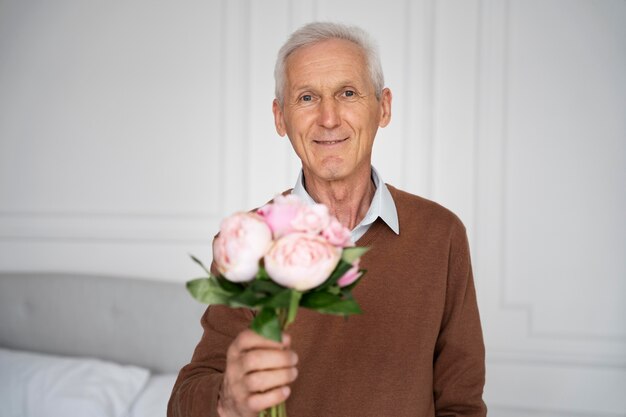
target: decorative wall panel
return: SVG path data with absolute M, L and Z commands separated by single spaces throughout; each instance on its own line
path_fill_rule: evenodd
M 624 45 L 616 40 L 617 20 L 626 18 L 624 3 L 564 2 L 514 2 L 482 1 L 479 116 L 475 240 L 475 271 L 480 283 L 482 314 L 486 330 L 489 364 L 488 400 L 506 415 L 623 415 L 626 405 L 621 392 L 626 383 L 626 353 L 623 297 L 624 263 L 611 253 L 624 247 L 623 216 L 626 200 L 615 196 L 615 182 L 626 183 L 624 176 L 615 175 L 624 162 L 624 122 L 612 110 L 626 99 L 624 87 Z M 602 204 L 602 215 L 595 220 L 588 216 L 592 201 L 603 201 L 614 200 L 610 205 Z M 603 83 L 611 83 L 619 93 L 603 94 Z M 575 100 L 591 89 L 594 101 Z M 595 60 L 606 61 L 608 54 L 615 61 L 610 65 L 597 65 Z M 609 168 L 593 161 L 598 151 Z M 598 54 L 588 55 L 587 50 L 601 48 Z M 604 224 L 614 225 L 612 232 Z M 565 8 L 568 16 L 560 16 Z

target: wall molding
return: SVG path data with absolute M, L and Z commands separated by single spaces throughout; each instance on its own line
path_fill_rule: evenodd
M 581 353 L 552 352 L 539 350 L 523 351 L 512 349 L 504 349 L 490 348 L 487 352 L 487 362 L 494 363 L 513 363 L 539 365 L 558 365 L 572 367 L 582 367 L 605 368 L 619 369 L 626 370 L 626 357 L 619 355 L 600 355 Z
M 58 219 L 63 218 L 74 218 L 78 219 L 87 218 L 133 219 L 139 218 L 162 219 L 179 219 L 184 220 L 191 219 L 205 219 L 219 216 L 220 213 L 208 211 L 180 212 L 176 211 L 168 212 L 130 211 L 77 211 L 73 210 L 47 211 L 43 210 L 39 211 L 25 209 L 17 211 L 0 211 L 0 218 L 31 218 L 35 219 L 40 218 Z
M 251 9 L 249 0 L 222 0 L 221 5 L 221 38 L 220 66 L 221 80 L 219 96 L 223 98 L 219 116 L 220 146 L 220 173 L 238 172 L 238 175 L 224 175 L 219 182 L 221 209 L 221 213 L 229 213 L 244 207 L 249 193 L 249 155 L 247 151 L 250 138 L 250 112 L 249 101 L 247 96 L 250 89 L 250 79 L 248 75 L 251 60 L 250 41 L 250 35 Z
M 148 213 L 66 212 L 39 212 L 37 213 L 0 213 L 0 239 L 4 241 L 29 242 L 41 241 L 50 242 L 82 242 L 86 243 L 103 242 L 111 243 L 116 242 L 158 244 L 168 243 L 185 244 L 209 243 L 219 225 L 221 215 L 195 213 L 191 216 L 179 213 Z
M 624 417 L 624 414 L 620 413 L 592 412 L 594 413 L 580 412 L 568 410 L 566 411 L 562 410 L 541 408 L 524 407 L 497 405 L 494 406 L 488 405 L 489 413 L 499 416 L 534 417 L 613 417 Z
M 428 197 L 432 195 L 433 188 L 434 168 L 433 158 L 434 146 L 434 66 L 436 23 L 436 5 L 434 0 L 413 1 L 407 0 L 405 4 L 405 23 L 406 29 L 405 40 L 405 51 L 406 61 L 404 67 L 405 98 L 403 104 L 406 110 L 403 122 L 404 135 L 402 141 L 403 155 L 401 159 L 402 167 L 402 179 L 403 185 L 408 191 Z
M 510 76 L 509 63 L 511 51 L 510 36 L 510 0 L 480 0 L 480 20 L 481 26 L 479 36 L 479 75 L 477 82 L 481 97 L 476 102 L 480 113 L 477 118 L 477 136 L 483 143 L 477 149 L 475 166 L 477 167 L 476 176 L 484 178 L 477 180 L 479 198 L 475 199 L 475 224 L 479 226 L 474 229 L 478 234 L 486 222 L 496 222 L 499 231 L 497 235 L 498 245 L 489 249 L 495 259 L 499 259 L 499 266 L 497 271 L 499 292 L 499 309 L 503 311 L 520 312 L 525 315 L 526 327 L 525 338 L 549 341 L 561 341 L 586 342 L 590 340 L 600 340 L 606 343 L 622 342 L 626 341 L 626 337 L 619 335 L 601 335 L 584 333 L 548 332 L 537 330 L 535 324 L 535 308 L 532 303 L 514 303 L 507 298 L 507 289 L 510 285 L 510 276 L 506 273 L 508 228 L 507 208 L 508 148 L 508 120 L 509 102 L 508 81 Z M 493 209 L 487 209 L 480 200 L 484 198 L 496 208 L 497 216 L 484 215 L 486 211 L 493 213 Z M 499 154 L 499 160 L 494 160 L 494 154 Z M 626 360 L 626 353 L 619 360 Z M 485 180 L 486 176 L 491 176 L 491 180 Z M 485 194 L 480 193 L 491 193 L 490 198 Z M 499 196 L 494 199 L 493 194 Z

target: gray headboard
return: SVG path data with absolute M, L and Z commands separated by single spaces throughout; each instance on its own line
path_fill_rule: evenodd
M 206 307 L 192 299 L 187 292 L 183 283 L 170 283 L 144 280 L 73 274 L 47 273 L 22 273 L 0 272 L 0 347 L 63 355 L 93 357 L 146 367 L 157 373 L 178 371 L 190 358 L 194 348 L 202 333 L 199 320 Z

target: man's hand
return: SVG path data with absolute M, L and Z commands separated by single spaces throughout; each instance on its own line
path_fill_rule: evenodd
M 290 348 L 290 337 L 284 333 L 282 343 L 269 340 L 250 330 L 243 330 L 232 343 L 227 352 L 227 360 L 225 373 L 218 404 L 218 414 L 223 417 L 256 417 L 260 411 L 278 404 L 286 399 L 290 393 L 289 383 L 293 382 L 297 375 L 297 355 Z

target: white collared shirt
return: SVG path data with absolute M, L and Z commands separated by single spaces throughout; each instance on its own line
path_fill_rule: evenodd
M 387 187 L 374 167 L 372 165 L 372 177 L 376 190 L 367 213 L 360 223 L 351 231 L 352 240 L 355 242 L 363 236 L 376 219 L 380 217 L 396 234 L 399 234 L 399 225 L 397 211 L 394 201 Z M 301 169 L 296 183 L 293 189 L 292 194 L 296 195 L 309 204 L 314 204 L 316 203 L 306 190 L 303 181 L 303 173 Z

